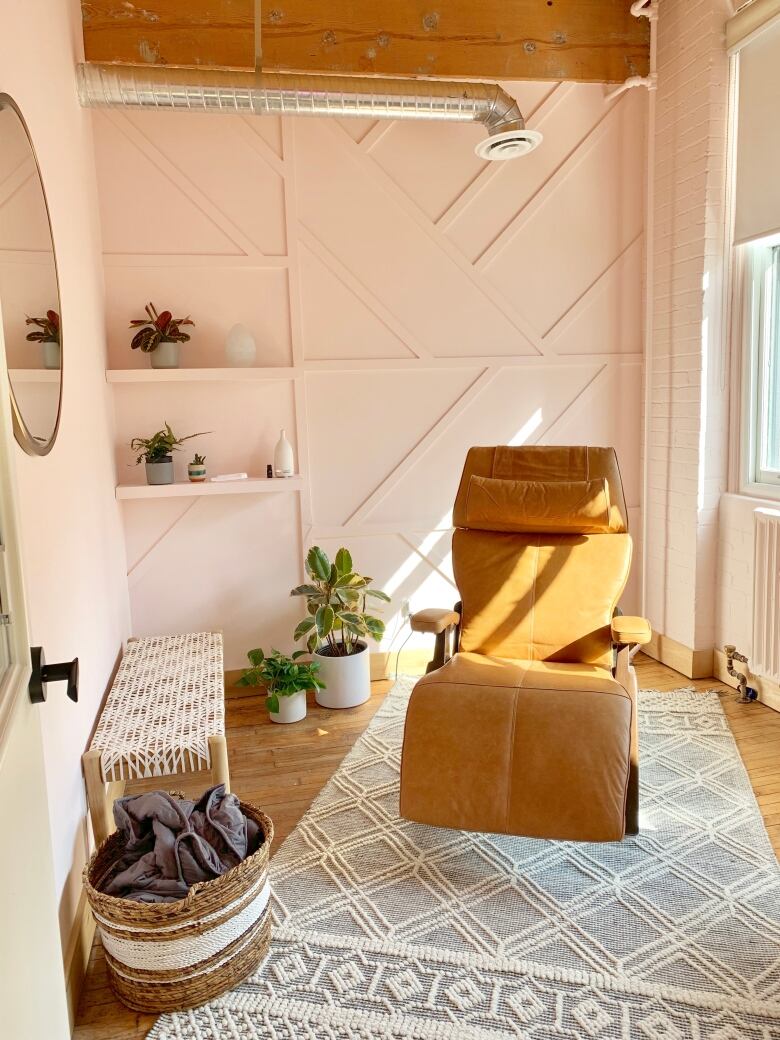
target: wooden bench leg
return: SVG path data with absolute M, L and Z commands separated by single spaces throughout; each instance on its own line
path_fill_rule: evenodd
M 226 739 L 224 735 L 213 735 L 208 737 L 211 762 L 211 773 L 212 785 L 224 784 L 226 792 L 230 792 L 229 770 Z
M 91 750 L 82 755 L 82 761 L 86 787 L 87 802 L 92 824 L 92 829 L 96 847 L 100 846 L 109 835 L 113 829 L 110 817 L 105 785 L 102 774 L 101 759 L 101 751 Z

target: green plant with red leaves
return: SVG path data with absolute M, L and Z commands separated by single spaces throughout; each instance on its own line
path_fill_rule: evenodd
M 50 343 L 60 343 L 60 318 L 57 312 L 52 310 L 48 310 L 43 318 L 26 317 L 26 324 L 38 326 L 36 330 L 28 333 L 26 339 L 31 342 Z
M 190 337 L 188 333 L 181 331 L 181 326 L 189 325 L 193 327 L 195 323 L 189 317 L 183 318 L 173 318 L 172 313 L 166 310 L 159 314 L 150 301 L 145 308 L 148 318 L 132 320 L 129 327 L 138 329 L 133 338 L 131 344 L 131 349 L 140 349 L 146 353 L 151 353 L 162 343 L 170 342 L 181 343 L 189 341 Z

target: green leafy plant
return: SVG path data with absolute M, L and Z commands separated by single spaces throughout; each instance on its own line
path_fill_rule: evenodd
M 319 546 L 309 549 L 306 560 L 306 571 L 311 581 L 291 590 L 291 596 L 306 597 L 308 616 L 298 624 L 294 634 L 295 640 L 305 639 L 308 651 L 312 654 L 323 640 L 327 644 L 329 656 L 346 656 L 358 651 L 360 640 L 367 637 L 379 641 L 384 633 L 385 625 L 382 620 L 366 612 L 366 602 L 370 598 L 390 603 L 390 597 L 382 591 L 370 588 L 372 578 L 360 575 L 353 570 L 352 557 L 346 548 L 339 548 L 333 563 Z
M 158 462 L 169 456 L 173 451 L 178 449 L 184 442 L 195 437 L 203 435 L 213 431 L 206 431 L 179 438 L 174 434 L 169 424 L 166 422 L 163 429 L 159 430 L 148 438 L 133 438 L 130 443 L 131 450 L 138 453 L 135 464 L 139 464 L 143 461 L 150 462 Z
M 201 466 L 205 464 L 205 456 L 195 453 L 190 465 Z
M 54 343 L 60 343 L 60 318 L 57 312 L 52 310 L 48 310 L 43 318 L 26 317 L 26 324 L 38 326 L 36 330 L 28 333 L 26 337 L 28 341 L 45 343 L 49 342 Z
M 287 656 L 274 649 L 270 656 L 265 656 L 264 651 L 260 648 L 248 651 L 247 656 L 252 667 L 244 671 L 236 684 L 242 686 L 265 686 L 267 693 L 266 706 L 270 713 L 279 713 L 279 697 L 288 697 L 302 690 L 326 688 L 318 676 L 319 666 L 318 662 L 299 662 L 299 658 L 304 656 L 305 651 L 295 651 L 292 656 Z
M 131 342 L 131 349 L 140 349 L 146 353 L 152 353 L 161 343 L 170 342 L 188 342 L 191 336 L 187 333 L 180 330 L 182 325 L 194 326 L 194 322 L 189 317 L 183 318 L 174 318 L 170 311 L 157 312 L 154 306 L 150 301 L 145 308 L 148 318 L 132 320 L 129 327 L 138 329 Z

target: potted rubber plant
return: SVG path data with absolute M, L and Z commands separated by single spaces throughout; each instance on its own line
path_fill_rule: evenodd
M 26 317 L 26 324 L 37 326 L 35 330 L 28 333 L 26 339 L 31 342 L 38 342 L 42 344 L 43 365 L 45 369 L 54 370 L 61 368 L 61 329 L 59 313 L 49 309 L 43 318 Z
M 156 431 L 150 438 L 133 438 L 130 443 L 131 450 L 137 453 L 136 466 L 143 461 L 145 465 L 147 484 L 152 485 L 172 484 L 174 479 L 173 460 L 173 451 L 178 450 L 184 442 L 212 431 L 207 431 L 190 435 L 180 438 L 176 436 L 167 421 L 163 429 Z
M 151 368 L 179 368 L 179 347 L 181 343 L 189 341 L 191 335 L 180 330 L 184 325 L 195 326 L 190 317 L 174 318 L 171 312 L 166 310 L 159 313 L 151 302 L 145 308 L 148 318 L 132 320 L 129 327 L 137 330 L 131 342 L 131 349 L 139 349 L 143 352 L 150 354 Z
M 274 649 L 268 657 L 260 648 L 251 650 L 247 654 L 251 667 L 245 670 L 237 682 L 239 686 L 263 686 L 267 690 L 266 705 L 271 720 L 276 723 L 287 724 L 301 721 L 306 715 L 306 694 L 308 689 L 321 690 L 324 686 L 319 677 L 319 664 L 315 661 L 303 662 L 298 659 L 305 655 L 305 651 L 297 651 L 289 657 Z
M 308 551 L 305 564 L 309 581 L 291 590 L 291 595 L 305 597 L 308 615 L 299 623 L 294 634 L 295 641 L 305 639 L 307 648 L 320 663 L 324 689 L 315 691 L 317 702 L 327 708 L 348 708 L 362 703 L 370 697 L 370 667 L 368 639 L 381 640 L 385 629 L 384 621 L 367 611 L 368 599 L 390 602 L 390 597 L 381 590 L 371 588 L 372 579 L 354 571 L 351 555 L 347 549 L 340 547 L 332 563 L 321 547 L 315 546 Z

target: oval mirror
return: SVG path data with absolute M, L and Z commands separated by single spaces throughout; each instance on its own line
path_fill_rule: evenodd
M 8 95 L 0 93 L 0 308 L 11 391 L 14 431 L 19 444 L 30 454 L 46 455 L 51 449 L 57 434 L 61 404 L 62 338 L 57 270 L 47 205 L 37 160 L 26 125 L 17 106 Z

